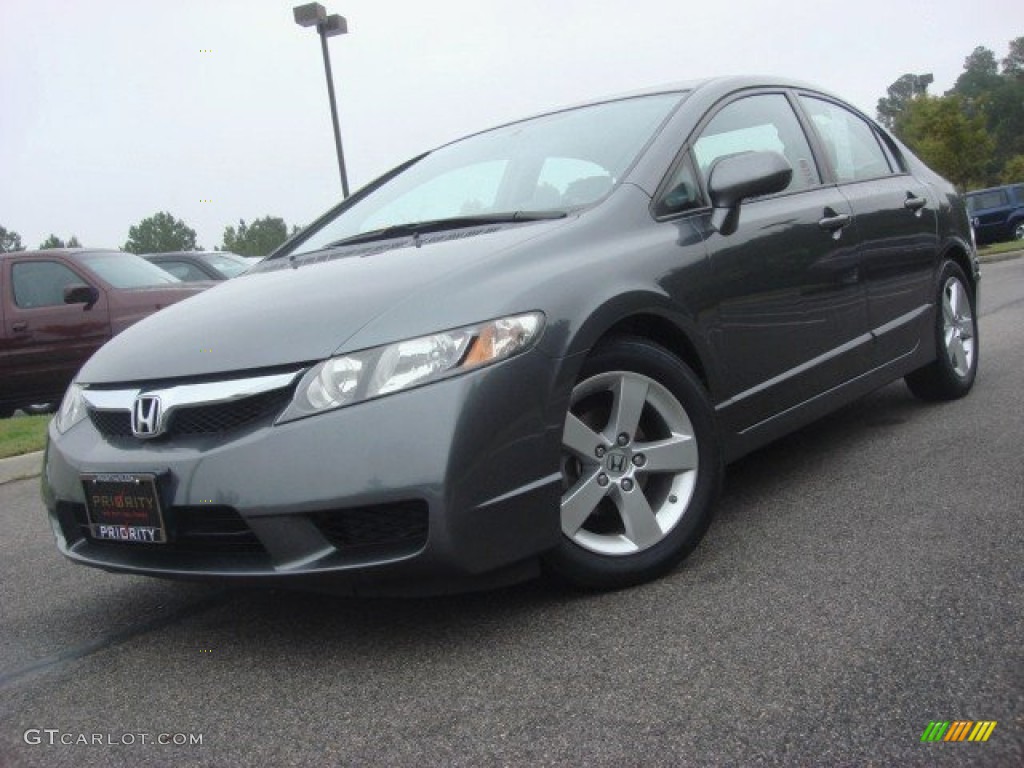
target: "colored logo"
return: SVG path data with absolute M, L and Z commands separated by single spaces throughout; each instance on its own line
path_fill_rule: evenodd
M 921 742 L 935 742 L 939 741 L 956 742 L 968 741 L 977 742 L 987 741 L 991 735 L 997 723 L 996 721 L 931 721 L 921 736 Z

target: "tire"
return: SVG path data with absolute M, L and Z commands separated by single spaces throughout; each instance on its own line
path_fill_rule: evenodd
M 14 407 L 0 407 L 0 418 L 8 418 L 14 415 L 15 409 Z
M 979 344 L 974 293 L 961 268 L 955 262 L 947 261 L 942 268 L 936 304 L 935 327 L 936 359 L 931 363 L 905 376 L 906 384 L 914 395 L 925 401 L 943 401 L 961 398 L 971 390 L 977 373 L 979 350 Z
M 1013 239 L 1020 240 L 1024 240 L 1024 220 L 1021 220 L 1012 225 L 1012 231 Z
M 37 415 L 54 413 L 57 409 L 59 403 L 40 403 L 42 404 L 27 405 L 22 408 L 26 415 Z
M 723 471 L 713 409 L 703 385 L 688 367 L 663 348 L 642 339 L 621 336 L 598 346 L 587 359 L 571 396 L 563 434 L 562 460 L 563 492 L 560 515 L 563 536 L 558 546 L 545 557 L 545 570 L 563 582 L 587 589 L 618 589 L 648 581 L 672 569 L 695 548 L 709 526 Z

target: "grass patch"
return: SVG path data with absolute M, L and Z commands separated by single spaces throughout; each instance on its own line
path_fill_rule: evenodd
M 47 414 L 28 416 L 22 416 L 0 419 L 0 459 L 41 450 L 45 447 L 47 427 L 52 415 Z
M 1024 242 L 1017 240 L 991 244 L 979 247 L 978 251 L 979 257 L 983 258 L 1009 252 L 1024 250 Z

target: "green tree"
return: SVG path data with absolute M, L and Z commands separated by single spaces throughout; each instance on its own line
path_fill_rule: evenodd
M 81 247 L 81 244 L 74 234 L 66 243 L 55 235 L 51 234 L 47 239 L 40 244 L 39 249 L 62 248 L 76 248 Z
M 879 121 L 891 130 L 895 129 L 896 125 L 906 106 L 912 99 L 926 95 L 928 86 L 935 80 L 931 73 L 918 75 L 909 73 L 903 75 L 890 85 L 887 90 L 887 97 L 878 100 L 877 113 Z
M 964 71 L 958 78 L 951 92 L 958 94 L 970 101 L 981 97 L 998 85 L 1001 81 L 998 70 L 998 65 L 994 52 L 983 46 L 978 46 L 964 61 Z
M 941 97 L 922 96 L 908 103 L 897 125 L 897 134 L 929 165 L 963 190 L 977 185 L 985 179 L 994 143 L 987 131 L 983 114 L 971 116 L 966 112 L 962 96 L 954 94 Z
M 982 46 L 977 47 L 965 60 L 963 72 L 947 95 L 954 94 L 961 96 L 968 116 L 983 115 L 987 131 L 993 142 L 992 153 L 985 173 L 977 181 L 985 185 L 997 183 L 1005 173 L 1005 167 L 1011 158 L 1024 153 L 1024 36 L 1010 41 L 1008 56 L 1002 60 L 1001 73 L 994 52 Z
M 136 254 L 176 251 L 196 250 L 196 232 L 186 225 L 184 221 L 175 218 L 168 212 L 159 212 L 130 227 L 128 239 L 122 249 Z
M 11 252 L 24 250 L 24 245 L 22 244 L 20 235 L 13 231 L 9 231 L 0 225 L 0 252 Z
M 988 129 L 995 143 L 993 158 L 993 171 L 995 175 L 1015 156 L 1024 154 L 1024 77 L 1000 77 L 1000 82 L 985 96 L 984 111 Z
M 1007 57 L 1002 60 L 1002 73 L 1004 77 L 1020 79 L 1024 77 L 1024 37 L 1019 37 L 1009 42 L 1009 51 Z
M 1001 179 L 1003 183 L 1008 184 L 1020 182 L 1024 182 L 1024 155 L 1016 155 L 1007 162 L 1004 167 Z
M 247 256 L 265 256 L 276 248 L 288 238 L 288 227 L 282 218 L 274 217 L 268 215 L 247 225 L 244 219 L 240 219 L 238 227 L 229 226 L 225 228 L 221 250 L 228 251 Z
M 888 96 L 879 100 L 877 110 L 879 120 L 918 151 L 928 161 L 958 184 L 988 186 L 1016 173 L 1009 165 L 1012 159 L 1024 154 L 1024 36 L 1009 41 L 1007 56 L 999 62 L 994 51 L 979 45 L 965 58 L 963 71 L 945 97 L 956 101 L 928 101 L 927 87 L 932 81 L 931 75 L 905 74 L 888 87 Z M 953 114 L 954 103 L 964 115 L 962 121 Z M 989 154 L 986 160 L 979 159 L 982 150 Z

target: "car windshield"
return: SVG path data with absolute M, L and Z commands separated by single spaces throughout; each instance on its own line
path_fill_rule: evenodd
M 107 282 L 116 288 L 126 289 L 177 284 L 182 281 L 133 253 L 122 252 L 83 253 L 77 257 Z
M 393 234 L 384 230 L 422 222 L 453 221 L 464 227 L 515 214 L 517 220 L 529 220 L 543 214 L 570 210 L 594 203 L 610 191 L 684 94 L 677 92 L 622 99 L 555 113 L 476 134 L 430 152 L 323 224 L 286 253 L 294 255 L 322 249 L 340 241 L 379 231 L 382 237 Z
M 223 254 L 209 254 L 204 257 L 209 264 L 229 278 L 234 277 L 246 271 L 252 267 L 254 263 L 240 257 Z

